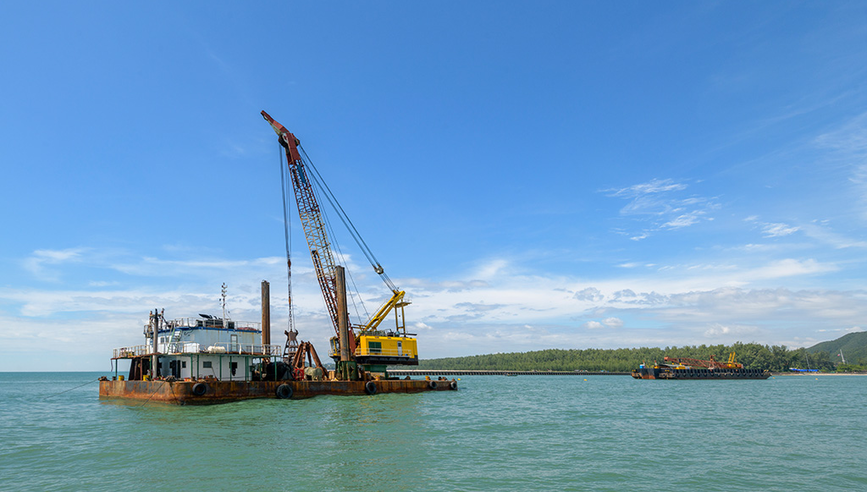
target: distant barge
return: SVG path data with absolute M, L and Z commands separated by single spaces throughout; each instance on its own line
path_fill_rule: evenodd
M 747 369 L 735 360 L 736 354 L 732 352 L 727 362 L 717 362 L 712 355 L 709 360 L 665 357 L 664 363 L 648 366 L 641 364 L 638 369 L 632 370 L 632 377 L 638 379 L 694 380 L 748 379 L 768 379 L 771 375 L 769 371 L 760 369 Z

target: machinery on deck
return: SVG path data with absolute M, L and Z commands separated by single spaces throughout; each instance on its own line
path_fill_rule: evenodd
M 318 176 L 307 172 L 309 167 L 316 172 L 307 158 L 303 157 L 299 142 L 294 135 L 263 111 L 262 115 L 278 135 L 278 141 L 285 150 L 288 168 L 297 207 L 316 274 L 336 335 L 330 339 L 330 355 L 336 362 L 335 378 L 343 380 L 353 380 L 360 377 L 359 368 L 367 372 L 386 372 L 387 365 L 418 365 L 417 342 L 413 334 L 407 334 L 404 319 L 404 307 L 410 303 L 405 298 L 405 292 L 397 288 L 387 275 L 333 196 L 324 184 L 319 186 L 369 261 L 374 270 L 382 279 L 391 292 L 391 297 L 364 323 L 352 325 L 349 320 L 346 299 L 346 285 L 344 268 L 336 263 L 328 237 L 322 211 L 314 191 L 313 182 Z M 393 328 L 385 329 L 379 327 L 392 312 L 396 321 Z M 293 368 L 298 363 L 293 359 Z M 312 350 L 312 345 L 305 352 Z
M 665 356 L 664 360 L 667 364 L 677 365 L 679 369 L 690 367 L 694 367 L 710 369 L 743 369 L 743 364 L 736 362 L 736 353 L 732 352 L 726 362 L 722 362 L 716 361 L 714 356 L 712 355 L 706 360 L 687 358 L 677 358 Z

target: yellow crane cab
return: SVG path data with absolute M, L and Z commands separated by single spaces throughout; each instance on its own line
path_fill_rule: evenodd
M 366 365 L 418 365 L 417 339 L 413 336 L 401 336 L 397 333 L 373 331 L 357 337 L 355 357 L 359 364 Z

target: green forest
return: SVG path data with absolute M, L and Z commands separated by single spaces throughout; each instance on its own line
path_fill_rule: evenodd
M 423 360 L 419 361 L 419 369 L 485 370 L 524 371 L 574 371 L 578 370 L 618 372 L 628 372 L 644 363 L 662 362 L 665 356 L 708 359 L 713 355 L 717 361 L 726 361 L 731 352 L 735 352 L 737 359 L 745 368 L 769 370 L 773 372 L 787 372 L 790 368 L 815 369 L 825 372 L 842 371 L 867 371 L 863 358 L 850 359 L 847 355 L 847 365 L 842 365 L 836 352 L 811 348 L 789 349 L 785 346 L 772 346 L 739 342 L 732 345 L 693 346 L 656 348 L 586 349 L 552 349 L 520 353 L 506 353 Z

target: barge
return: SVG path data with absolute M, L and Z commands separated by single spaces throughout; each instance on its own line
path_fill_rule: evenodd
M 288 332 L 285 345 L 270 344 L 268 331 L 260 328 L 270 325 L 269 284 L 262 281 L 263 322 L 245 322 L 204 314 L 194 318 L 166 319 L 163 312 L 155 310 L 150 313 L 148 325 L 144 325 L 145 344 L 115 349 L 111 360 L 115 376 L 102 378 L 99 383 L 99 398 L 105 400 L 119 399 L 185 405 L 223 403 L 251 399 L 299 399 L 322 395 L 374 395 L 384 393 L 410 393 L 457 390 L 457 380 L 442 377 L 417 379 L 393 377 L 384 368 L 382 372 L 374 372 L 364 369 L 371 367 L 359 364 L 349 379 L 340 379 L 340 374 L 323 367 L 311 343 L 296 340 L 297 332 Z M 119 372 L 120 361 L 129 361 L 129 370 L 125 375 Z M 361 357 L 372 355 L 360 346 L 357 353 Z M 401 356 L 417 358 L 417 354 L 405 354 Z
M 277 135 L 287 159 L 281 170 L 289 295 L 289 323 L 283 347 L 270 344 L 270 296 L 268 282 L 262 281 L 262 323 L 229 320 L 226 309 L 226 288 L 223 284 L 222 317 L 202 314 L 198 317 L 167 320 L 163 311 L 153 310 L 144 328 L 145 344 L 116 349 L 112 358 L 115 376 L 100 381 L 99 392 L 100 399 L 128 399 L 181 404 L 208 404 L 256 398 L 294 399 L 323 395 L 365 395 L 457 390 L 457 381 L 442 377 L 418 379 L 391 377 L 387 371 L 390 366 L 419 365 L 416 336 L 407 332 L 404 320 L 404 308 L 411 303 L 385 272 L 301 148 L 299 139 L 262 110 L 262 115 Z M 292 305 L 289 207 L 287 175 L 291 186 L 316 275 L 335 334 L 330 340 L 329 353 L 334 362 L 334 370 L 325 369 L 311 343 L 297 340 Z M 390 297 L 367 321 L 352 324 L 347 307 L 346 269 L 335 260 L 341 253 L 332 248 L 317 194 L 324 194 L 376 272 L 390 290 Z M 118 365 L 121 360 L 129 360 L 129 375 L 119 374 Z M 392 313 L 395 325 L 386 329 L 383 322 Z
M 651 366 L 641 364 L 638 369 L 632 370 L 632 377 L 638 379 L 694 380 L 752 379 L 768 379 L 771 375 L 770 371 L 759 369 L 748 369 L 736 361 L 736 354 L 732 352 L 727 362 L 717 362 L 712 355 L 709 360 L 682 358 L 665 357 L 663 363 L 656 363 Z

